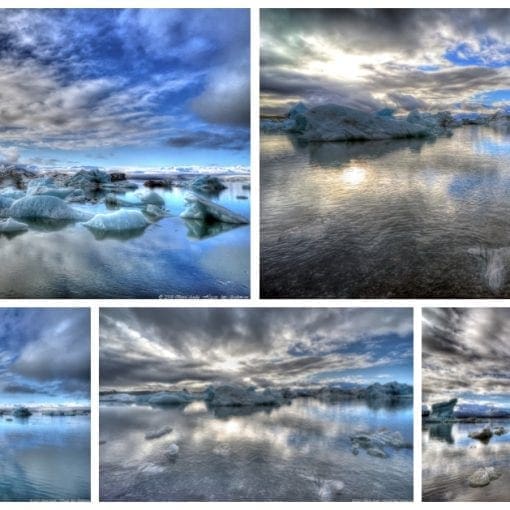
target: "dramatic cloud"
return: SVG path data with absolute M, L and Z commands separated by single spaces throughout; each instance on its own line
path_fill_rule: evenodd
M 100 164 L 101 155 L 111 165 L 144 165 L 139 159 L 144 148 L 161 165 L 178 164 L 246 164 L 249 158 L 246 134 L 249 123 L 250 34 L 249 29 L 249 11 L 245 9 L 136 9 L 130 10 L 102 9 L 3 9 L 0 21 L 0 161 L 11 162 L 2 153 L 15 149 L 23 164 L 35 159 L 78 159 L 83 164 Z M 208 144 L 205 138 L 199 146 L 169 146 L 165 141 L 182 131 L 219 133 L 228 129 L 229 138 L 224 146 L 215 138 Z M 98 157 L 91 156 L 91 149 L 98 151 Z
M 461 401 L 482 400 L 495 403 L 503 401 L 510 405 L 510 310 L 497 308 L 449 309 L 424 309 L 423 322 L 423 365 L 422 384 L 424 401 L 432 402 L 448 398 L 459 397 Z
M 0 402 L 11 403 L 15 400 L 20 401 L 55 403 L 89 400 L 90 386 L 90 318 L 88 309 L 0 309 Z
M 303 101 L 310 104 L 333 102 L 369 111 L 390 107 L 402 112 L 417 108 L 424 110 L 479 110 L 507 107 L 510 102 L 508 87 L 510 59 L 510 36 L 507 29 L 510 18 L 510 11 L 493 9 L 401 9 L 263 9 L 261 16 L 261 107 L 263 113 L 283 113 L 292 102 Z M 480 95 L 489 92 L 506 90 L 503 104 L 480 101 Z
M 106 309 L 101 312 L 101 334 L 100 356 L 101 388 L 106 389 L 152 389 L 176 386 L 199 386 L 204 384 L 231 381 L 262 385 L 308 384 L 335 381 L 367 382 L 372 381 L 402 380 L 412 383 L 412 311 L 405 309 L 306 309 L 218 309 Z
M 193 147 L 216 148 L 228 148 L 231 150 L 243 150 L 247 148 L 249 144 L 249 131 L 246 131 L 242 137 L 240 133 L 235 134 L 201 131 L 188 131 L 184 130 L 179 133 L 171 137 L 167 140 L 167 144 L 172 147 Z

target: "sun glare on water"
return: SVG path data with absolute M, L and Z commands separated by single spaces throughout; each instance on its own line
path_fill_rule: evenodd
M 363 182 L 366 178 L 366 169 L 362 167 L 358 166 L 350 166 L 343 169 L 341 174 L 341 178 L 344 183 L 350 186 L 357 186 Z

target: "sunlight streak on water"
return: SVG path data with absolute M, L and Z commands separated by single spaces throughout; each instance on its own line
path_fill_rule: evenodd
M 285 135 L 263 134 L 261 138 L 261 289 L 263 297 L 400 298 L 434 297 L 439 298 L 510 297 L 510 280 L 507 269 L 510 259 L 505 255 L 510 246 L 510 133 L 477 126 L 455 129 L 453 137 L 430 140 L 391 140 L 374 142 L 301 144 L 296 138 Z

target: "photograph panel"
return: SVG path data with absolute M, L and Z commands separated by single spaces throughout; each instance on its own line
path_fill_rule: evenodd
M 412 501 L 413 494 L 413 309 L 198 308 L 194 309 L 104 308 L 100 312 L 100 501 Z
M 510 216 L 508 186 L 510 162 L 510 94 L 508 84 L 510 10 L 484 9 L 261 9 L 261 142 L 261 296 L 265 298 L 485 298 L 510 296 L 510 282 L 507 275 Z
M 90 386 L 90 309 L 42 308 L 0 308 L 0 501 L 89 501 L 91 473 Z
M 509 474 L 510 458 L 510 308 L 425 308 L 423 312 L 422 425 L 422 468 L 423 501 L 510 501 L 510 478 Z
M 247 298 L 250 294 L 250 9 L 70 9 L 0 9 L 0 257 L 4 268 L 0 276 L 0 298 Z

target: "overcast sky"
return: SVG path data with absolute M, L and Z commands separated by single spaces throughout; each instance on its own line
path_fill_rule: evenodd
M 166 9 L 159 10 L 29 9 L 2 9 L 0 13 L 0 162 L 16 162 L 48 166 L 96 165 L 110 168 L 120 166 L 249 165 L 249 11 L 245 9 L 217 10 L 188 10 Z
M 395 380 L 412 384 L 412 310 L 404 309 L 219 309 L 105 309 L 101 310 L 100 353 L 101 389 L 106 390 L 154 389 L 178 387 L 198 387 L 212 383 L 233 382 L 268 386 L 293 385 L 335 382 L 351 382 L 365 384 Z
M 90 400 L 90 318 L 88 309 L 26 309 L 16 308 L 10 309 L 0 308 L 0 405 L 41 404 L 59 405 L 64 404 L 72 404 L 87 405 Z
M 508 107 L 510 103 L 510 30 L 510 10 L 374 9 L 370 10 L 326 9 L 263 9 L 261 16 L 261 105 L 263 113 L 282 113 L 298 101 L 314 104 L 330 102 L 370 111 L 390 106 L 402 113 L 416 108 L 423 110 L 485 111 Z
M 490 309 L 486 308 L 460 309 L 427 309 L 423 310 L 423 364 L 422 385 L 425 404 L 455 397 L 459 399 L 459 403 L 472 402 L 510 405 L 510 309 Z

